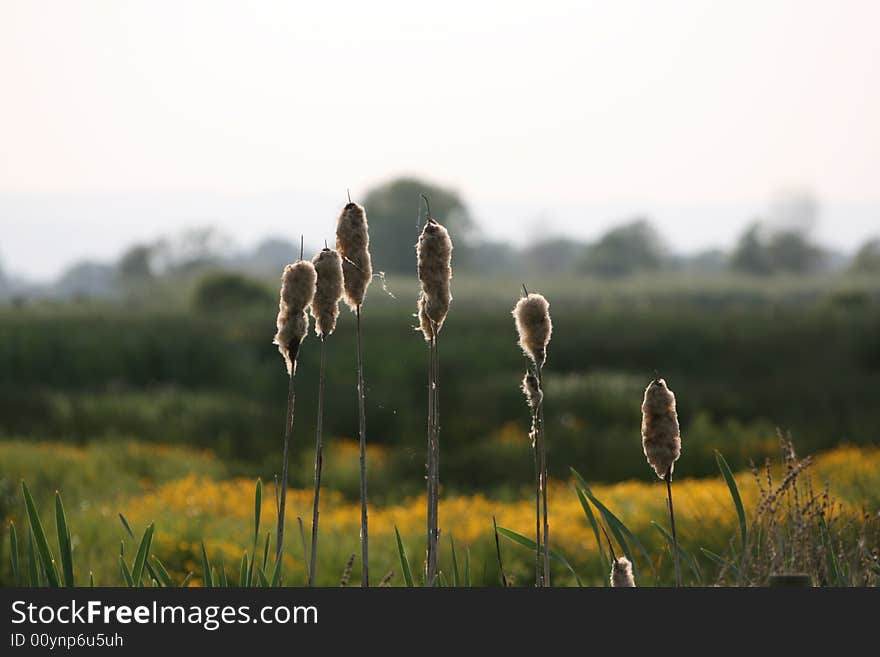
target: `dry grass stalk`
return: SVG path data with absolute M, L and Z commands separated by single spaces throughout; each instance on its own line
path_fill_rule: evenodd
M 315 331 L 321 341 L 316 430 L 315 465 L 313 508 L 309 573 L 309 586 L 314 586 L 316 577 L 319 519 L 320 493 L 323 458 L 322 432 L 323 426 L 326 359 L 326 340 L 334 332 L 339 311 L 339 302 L 343 294 L 343 278 L 342 259 L 336 251 L 325 248 L 312 259 L 317 274 L 316 289 L 310 310 L 315 320 Z
M 283 549 L 284 528 L 288 477 L 289 445 L 294 423 L 295 389 L 296 364 L 300 346 L 308 331 L 308 317 L 306 310 L 314 296 L 317 275 L 313 263 L 301 260 L 286 266 L 282 276 L 277 324 L 277 330 L 274 341 L 284 359 L 289 377 L 286 420 L 283 443 L 282 466 L 282 473 L 280 481 L 280 493 L 276 485 L 278 520 L 276 544 L 276 560 L 280 562 Z
M 539 573 L 536 565 L 536 586 L 550 586 L 549 523 L 547 495 L 548 469 L 543 404 L 543 369 L 547 356 L 547 349 L 552 333 L 552 322 L 549 311 L 549 302 L 540 294 L 529 293 L 523 285 L 524 296 L 517 303 L 512 311 L 519 339 L 519 345 L 532 364 L 532 380 L 527 373 L 523 385 L 532 414 L 532 429 L 531 433 L 536 465 L 536 497 L 539 490 L 541 499 L 540 504 L 536 504 L 536 513 L 543 514 L 543 536 L 540 536 L 540 526 L 536 532 L 536 561 L 539 554 L 543 554 L 543 574 Z M 536 526 L 540 524 L 536 519 Z
M 416 246 L 420 293 L 417 305 L 420 329 L 429 347 L 428 386 L 427 471 L 427 495 L 426 584 L 433 587 L 438 574 L 439 556 L 439 397 L 439 334 L 443 326 L 452 298 L 450 291 L 452 242 L 447 230 L 431 216 L 427 198 L 423 196 L 428 208 L 427 219 Z
M 367 289 L 372 279 L 372 269 L 369 242 L 368 223 L 364 207 L 350 201 L 343 209 L 337 221 L 336 237 L 337 249 L 342 259 L 344 291 L 345 302 L 356 315 L 357 353 L 357 381 L 358 401 L 360 465 L 361 529 L 362 563 L 361 587 L 369 587 L 369 555 L 366 468 L 366 435 L 364 374 L 361 335 L 361 307 L 364 301 Z

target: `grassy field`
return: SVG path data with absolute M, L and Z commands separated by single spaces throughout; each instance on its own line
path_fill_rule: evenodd
M 216 568 L 223 562 L 231 580 L 236 577 L 243 552 L 252 548 L 255 479 L 233 476 L 211 452 L 132 443 L 70 447 L 56 443 L 0 442 L 0 489 L 5 523 L 14 522 L 22 535 L 27 525 L 18 481 L 25 476 L 35 496 L 51 544 L 57 545 L 51 511 L 55 489 L 62 491 L 71 532 L 79 582 L 85 584 L 93 571 L 96 585 L 122 584 L 118 563 L 120 540 L 129 555 L 138 547 L 128 537 L 116 514 L 123 513 L 138 535 L 151 522 L 156 528 L 152 550 L 179 583 L 189 571 L 197 573 L 191 584 L 202 585 L 201 540 Z M 492 516 L 502 526 L 528 536 L 534 522 L 534 501 L 526 496 L 507 500 L 476 494 L 443 496 L 440 507 L 443 542 L 441 565 L 449 580 L 453 571 L 450 538 L 454 538 L 461 571 L 469 553 L 473 585 L 499 585 L 500 579 L 492 529 Z M 686 584 L 714 584 L 720 569 L 700 548 L 725 556 L 739 539 L 737 515 L 726 484 L 720 476 L 704 479 L 684 479 L 676 483 L 676 511 L 682 548 L 694 559 L 698 571 L 685 570 Z M 649 560 L 633 547 L 640 585 L 670 584 L 672 575 L 668 547 L 653 523 L 666 527 L 665 490 L 661 482 L 624 481 L 616 484 L 591 486 L 593 494 L 626 524 L 647 552 Z M 811 469 L 817 489 L 829 482 L 831 495 L 840 500 L 842 518 L 855 523 L 867 513 L 876 532 L 880 500 L 880 448 L 841 447 L 819 455 Z M 585 585 L 602 585 L 608 570 L 570 479 L 553 481 L 550 494 L 552 549 L 565 556 Z M 398 527 L 416 574 L 420 571 L 424 548 L 424 496 L 418 496 L 371 508 L 372 563 L 375 571 L 394 571 L 393 585 L 403 585 L 393 528 Z M 337 586 L 346 562 L 358 549 L 359 505 L 330 490 L 322 498 L 322 527 L 317 580 L 320 585 Z M 518 586 L 533 583 L 533 552 L 502 538 L 503 563 L 507 577 Z M 342 444 L 328 451 L 329 479 L 356 475 L 356 445 Z M 304 584 L 303 548 L 298 538 L 288 543 L 285 558 L 287 584 Z M 310 518 L 311 490 L 291 489 L 288 498 L 288 527 L 296 527 L 297 517 Z M 744 471 L 736 476 L 748 517 L 753 517 L 759 493 L 754 474 Z M 261 535 L 275 527 L 272 485 L 264 491 Z M 554 572 L 556 584 L 575 584 L 574 576 L 557 563 Z M 5 565 L 0 582 L 10 583 L 10 570 Z M 379 471 L 382 466 L 381 454 L 370 454 Z M 3 561 L 8 564 L 8 541 L 3 541 Z M 641 458 L 637 442 L 631 454 L 634 461 Z M 357 564 L 352 579 L 357 582 Z

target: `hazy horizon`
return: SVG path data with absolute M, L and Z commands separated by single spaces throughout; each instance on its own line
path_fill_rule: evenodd
M 0 144 L 0 265 L 6 271 L 45 281 L 76 260 L 112 258 L 126 245 L 196 225 L 216 225 L 246 246 L 267 235 L 328 233 L 347 186 L 355 196 L 396 174 L 411 173 L 460 191 L 489 236 L 524 243 L 541 231 L 588 239 L 632 215 L 648 215 L 677 252 L 729 246 L 748 221 L 767 214 L 774 196 L 787 189 L 807 190 L 821 202 L 815 240 L 848 252 L 880 229 L 880 8 L 869 1 L 637 2 L 611 2 L 479 3 L 450 1 L 440 8 L 393 0 L 299 6 L 284 2 L 48 1 L 7 0 L 0 5 Z

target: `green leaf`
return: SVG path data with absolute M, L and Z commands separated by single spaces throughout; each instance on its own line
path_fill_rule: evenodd
M 169 574 L 165 566 L 157 556 L 153 555 L 152 558 L 155 565 L 156 578 L 164 587 L 173 588 L 173 583 Z
M 90 571 L 89 580 L 89 587 L 94 589 L 95 585 L 94 580 L 94 576 L 92 571 Z
M 257 577 L 260 583 L 260 586 L 264 588 L 269 588 L 269 583 L 262 567 L 258 567 L 256 571 L 257 573 Z
M 194 573 L 193 572 L 189 572 L 185 577 L 180 586 L 180 588 L 186 588 L 194 577 Z
M 676 550 L 680 556 L 685 562 L 695 576 L 695 580 L 701 587 L 703 584 L 702 575 L 698 565 L 691 555 L 678 545 Z M 665 539 L 671 552 L 676 547 L 671 535 L 661 526 L 652 520 L 651 523 Z
M 50 586 L 54 588 L 60 587 L 60 582 L 58 573 L 38 514 L 33 500 L 26 484 L 22 480 L 22 488 L 28 515 L 38 554 L 42 563 L 44 572 Z
M 256 545 L 258 539 L 261 516 L 262 494 L 262 482 L 259 477 L 256 484 L 255 493 L 254 529 L 254 545 Z
M 747 536 L 748 532 L 745 511 L 735 478 L 729 466 L 720 451 L 716 451 L 716 460 L 722 475 L 728 487 L 736 509 L 739 520 L 742 546 L 745 551 L 747 544 Z
M 33 533 L 29 529 L 28 536 L 28 575 L 29 585 L 32 587 L 39 587 L 39 579 L 37 567 L 37 559 L 34 548 Z
M 271 583 L 272 587 L 280 587 L 282 582 L 283 560 L 283 556 L 276 559 L 272 576 Z
M 574 487 L 583 510 L 593 530 L 600 557 L 605 566 L 606 571 L 610 569 L 610 555 L 606 557 L 603 545 L 600 536 L 598 524 L 589 503 L 583 493 L 581 489 L 576 486 Z
M 219 579 L 219 586 L 223 588 L 228 588 L 228 583 L 227 574 L 225 570 L 225 565 L 222 552 L 220 552 L 218 559 Z
M 466 546 L 464 579 L 466 587 L 472 587 L 471 568 L 470 549 Z
M 213 587 L 212 568 L 205 547 L 203 539 L 201 542 L 201 549 L 203 564 L 203 578 L 205 587 L 209 588 Z
M 128 566 L 125 561 L 124 557 L 120 554 L 119 558 L 120 570 L 124 580 L 127 586 L 131 588 L 135 586 L 133 578 Z
M 14 586 L 20 585 L 19 555 L 18 550 L 18 543 L 16 531 L 14 523 L 10 521 L 10 557 L 13 581 Z
M 411 568 L 397 527 L 395 525 L 395 532 L 401 566 L 405 582 L 408 587 L 412 587 L 414 586 Z
M 498 532 L 514 542 L 533 551 L 538 549 L 536 542 L 512 530 L 499 526 L 497 528 Z M 577 573 L 567 560 L 560 554 L 551 549 L 548 554 L 551 558 L 565 566 L 570 573 L 575 577 L 579 587 L 583 585 Z M 543 545 L 541 551 L 543 554 Z
M 636 546 L 655 575 L 654 566 L 646 549 L 630 530 L 593 494 L 589 486 L 576 470 L 570 469 L 586 495 L 602 515 L 627 557 L 632 563 L 636 576 L 639 570 L 627 543 L 623 539 L 622 535 L 626 536 L 632 544 Z
M 450 535 L 451 551 L 453 567 L 453 583 L 455 587 L 460 587 L 459 567 L 455 547 L 454 539 L 451 533 Z
M 154 530 L 154 526 L 152 522 L 146 529 L 144 533 L 138 548 L 133 565 L 132 572 L 132 578 L 137 587 L 141 585 L 142 578 L 144 569 L 151 544 Z
M 239 582 L 238 586 L 243 588 L 249 586 L 249 578 L 250 574 L 248 565 L 247 550 L 243 554 L 240 569 Z
M 63 580 L 66 587 L 74 587 L 73 558 L 70 534 L 60 494 L 57 490 L 55 496 L 55 505 L 56 525 L 63 575 Z
M 268 562 L 269 549 L 271 532 L 267 532 L 267 534 L 263 552 L 263 556 L 262 569 L 265 575 L 265 572 Z

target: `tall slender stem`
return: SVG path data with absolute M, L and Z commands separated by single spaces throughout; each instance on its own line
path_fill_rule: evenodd
M 542 561 L 541 550 L 542 541 L 541 532 L 541 475 L 539 457 L 538 426 L 537 409 L 534 409 L 532 415 L 533 451 L 534 455 L 535 477 L 536 543 L 535 558 L 535 587 L 542 587 L 543 581 L 541 573 L 541 565 Z
M 366 432 L 365 409 L 365 397 L 361 338 L 361 320 L 360 305 L 356 310 L 356 312 L 358 391 L 360 462 L 361 525 L 362 566 L 361 575 L 361 587 L 369 587 L 368 529 L 367 496 L 366 467 Z
M 440 378 L 439 355 L 439 327 L 432 320 L 433 336 L 433 383 L 432 387 L 433 397 L 433 428 L 430 447 L 431 451 L 431 471 L 432 489 L 431 502 L 431 539 L 432 543 L 430 569 L 428 580 L 428 586 L 433 586 L 437 577 L 439 568 L 439 449 L 440 417 L 439 382 Z
M 427 419 L 426 446 L 426 545 L 425 582 L 429 581 L 431 574 L 431 565 L 433 561 L 433 548 L 434 544 L 432 539 L 433 519 L 433 454 L 434 410 L 434 387 L 435 383 L 434 374 L 434 340 L 433 335 L 428 344 Z
M 681 576 L 680 563 L 674 515 L 674 510 L 671 483 L 672 483 L 672 466 L 670 466 L 666 474 L 665 478 L 667 490 L 668 502 L 668 507 L 670 518 L 670 524 L 673 544 L 675 577 L 676 587 L 681 587 Z
M 541 479 L 541 486 L 543 509 L 543 544 L 544 570 L 543 585 L 548 588 L 551 584 L 551 577 L 549 552 L 550 548 L 549 537 L 548 505 L 547 501 L 548 467 L 546 452 L 546 439 L 543 404 L 543 387 L 542 366 L 536 366 L 536 376 L 539 388 L 542 392 L 542 400 L 538 407 L 539 425 L 540 449 Z
M 318 406 L 316 426 L 315 473 L 313 509 L 309 577 L 309 587 L 314 586 L 316 572 L 319 514 L 319 502 L 323 459 L 322 451 L 323 408 L 324 402 L 326 337 L 322 336 L 321 341 L 319 379 Z
M 295 341 L 289 348 L 292 365 L 289 380 L 286 421 L 283 445 L 282 468 L 282 475 L 279 483 L 280 493 L 276 490 L 278 497 L 278 519 L 276 549 L 276 561 L 280 561 L 283 550 L 283 544 L 287 488 L 288 480 L 289 445 L 294 423 L 295 391 L 295 380 L 299 341 Z

